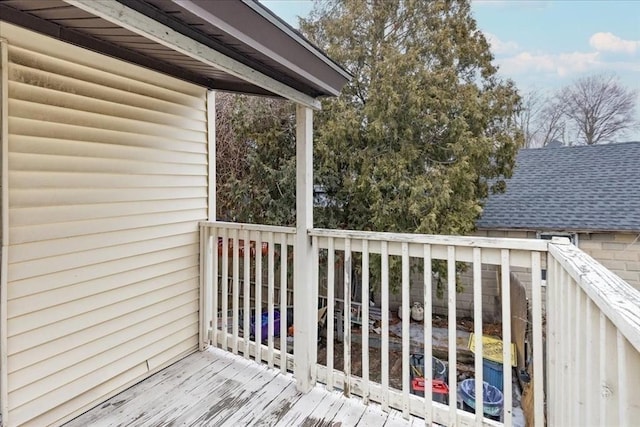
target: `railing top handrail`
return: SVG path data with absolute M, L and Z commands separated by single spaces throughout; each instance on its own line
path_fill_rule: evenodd
M 198 224 L 202 227 L 213 228 L 220 228 L 251 231 L 280 233 L 291 234 L 296 234 L 296 228 L 292 227 L 274 226 L 270 225 L 254 224 L 242 223 L 210 221 L 203 221 Z
M 490 237 L 468 236 L 433 235 L 419 234 L 342 230 L 323 229 L 315 228 L 309 231 L 309 236 L 358 239 L 373 241 L 381 241 L 449 246 L 459 246 L 498 249 L 503 249 L 522 250 L 544 252 L 548 251 L 548 245 L 549 241 L 532 239 L 494 238 Z
M 580 249 L 572 245 L 553 242 L 549 246 L 549 252 L 553 258 L 557 260 L 589 297 L 634 347 L 640 352 L 640 292 L 606 268 Z

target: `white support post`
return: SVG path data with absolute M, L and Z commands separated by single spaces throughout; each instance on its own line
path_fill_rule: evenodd
M 200 296 L 200 341 L 199 348 L 202 352 L 210 345 L 210 341 L 214 334 L 212 330 L 213 324 L 213 316 L 218 314 L 213 312 L 213 282 L 217 277 L 212 276 L 212 269 L 213 257 L 217 255 L 217 238 L 215 244 L 216 250 L 215 255 L 211 245 L 211 228 L 200 226 Z M 208 221 L 216 221 L 216 142 L 215 131 L 216 127 L 215 96 L 215 91 L 207 91 L 206 96 L 207 141 L 208 157 Z M 212 344 L 217 345 L 217 341 Z
M 216 201 L 217 193 L 217 182 L 216 155 L 217 151 L 216 144 L 216 97 L 214 91 L 207 91 L 207 129 L 208 151 L 208 220 L 212 222 L 216 221 L 216 213 L 217 205 Z
M 317 356 L 317 293 L 315 289 L 317 285 L 317 277 L 312 276 L 313 255 L 311 241 L 308 232 L 313 226 L 313 146 L 312 142 L 313 130 L 313 113 L 311 109 L 298 103 L 296 110 L 296 231 L 294 259 L 294 374 L 297 382 L 297 389 L 302 392 L 309 392 L 314 385 Z

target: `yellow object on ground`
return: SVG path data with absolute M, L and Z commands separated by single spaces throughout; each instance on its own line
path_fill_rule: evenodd
M 503 341 L 497 338 L 483 335 L 482 337 L 483 351 L 483 358 L 484 358 L 497 363 L 503 363 Z M 513 367 L 517 366 L 516 351 L 515 343 L 511 343 L 511 363 Z M 475 334 L 471 332 L 469 340 L 468 349 L 475 353 Z

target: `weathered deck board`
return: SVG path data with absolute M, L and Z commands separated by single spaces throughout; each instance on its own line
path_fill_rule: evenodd
M 181 383 L 165 385 L 161 383 L 147 391 L 144 395 L 137 399 L 131 401 L 132 406 L 121 413 L 125 417 L 110 420 L 105 424 L 99 423 L 107 427 L 117 426 L 124 427 L 132 425 L 139 426 L 156 426 L 162 423 L 173 414 L 184 411 L 190 407 L 190 398 L 194 390 L 205 388 L 214 389 L 222 384 L 215 381 L 221 372 L 225 372 L 225 377 L 231 377 L 240 372 L 241 367 L 228 360 L 215 358 L 208 354 L 207 358 L 211 363 L 195 371 L 187 371 L 187 376 L 182 378 Z M 211 393 L 216 393 L 212 389 Z
M 67 427 L 83 427 L 88 425 L 101 427 L 142 426 L 324 426 L 411 426 L 413 420 L 406 420 L 397 412 L 385 413 L 377 404 L 364 405 L 358 398 L 346 398 L 338 391 L 330 392 L 323 386 L 317 386 L 307 394 L 298 393 L 292 376 L 214 348 L 207 351 L 193 354 L 144 381 L 126 390 L 68 423 Z
M 162 421 L 168 425 L 221 425 L 239 409 L 249 406 L 253 406 L 255 394 L 267 384 L 274 380 L 272 372 L 263 367 L 259 370 L 252 369 L 251 361 L 242 360 L 243 369 L 236 376 L 225 380 L 221 387 L 211 389 L 205 392 L 199 400 L 193 399 L 188 408 L 177 416 L 168 417 Z
M 263 389 L 264 393 L 261 398 L 258 398 L 255 407 L 253 404 L 237 411 L 235 415 L 229 418 L 226 422 L 229 426 L 235 425 L 242 426 L 250 425 L 261 426 L 272 426 L 276 424 L 298 400 L 303 395 L 297 391 L 295 384 L 287 377 L 277 377 Z
M 195 383 L 193 388 L 176 390 L 165 410 L 157 414 L 142 425 L 146 426 L 169 425 L 210 425 L 209 420 L 219 412 L 224 411 L 227 405 L 233 407 L 233 401 L 242 391 L 242 386 L 251 382 L 256 376 L 256 372 L 247 368 L 245 360 L 245 363 L 231 364 L 227 366 L 213 377 L 205 376 L 202 380 Z
M 217 360 L 213 354 L 205 352 L 200 354 L 201 357 L 188 357 L 183 359 L 144 381 L 120 393 L 101 405 L 82 415 L 84 425 L 102 427 L 131 424 L 142 412 L 147 412 L 145 408 L 151 408 L 155 406 L 156 402 L 160 402 L 173 391 L 185 383 L 191 376 L 195 375 L 206 367 L 215 371 L 218 365 L 230 364 L 232 361 Z M 68 425 L 75 425 L 75 419 Z M 109 413 L 109 417 L 104 416 Z
M 420 426 L 424 426 L 425 422 L 423 419 L 412 417 L 409 421 L 403 418 L 402 413 L 398 411 L 394 411 L 390 413 L 383 427 L 393 427 L 416 426 L 414 427 Z
M 281 427 L 296 425 L 303 425 L 308 418 L 308 416 L 316 407 L 320 405 L 323 400 L 329 397 L 329 394 L 323 389 L 319 387 L 315 387 L 308 393 L 303 395 L 289 410 L 283 417 L 281 417 L 275 425 Z M 318 424 L 321 419 L 314 419 L 309 422 L 310 425 Z
M 359 421 L 360 424 L 373 427 L 383 427 L 388 419 L 388 413 L 382 411 L 381 409 L 377 410 L 373 410 L 365 411 Z
M 307 419 L 321 419 L 331 421 L 347 402 L 347 399 L 341 398 L 337 399 L 331 398 L 326 398 L 312 411 L 307 415 Z M 338 394 L 338 398 L 340 392 L 333 392 Z

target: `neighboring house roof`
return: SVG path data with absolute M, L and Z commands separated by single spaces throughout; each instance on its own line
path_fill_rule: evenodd
M 483 215 L 477 223 L 479 229 L 512 229 L 550 231 L 640 231 L 640 141 L 605 145 L 560 147 L 537 149 L 524 149 L 519 152 L 513 177 L 507 181 L 506 193 L 490 195 L 485 205 Z
M 255 0 L 216 1 L 204 0 L 183 0 L 176 2 L 161 0 L 123 0 L 104 2 L 89 0 L 51 0 L 43 1 L 21 0 L 0 0 L 0 15 L 2 20 L 111 56 L 149 68 L 213 89 L 264 95 L 282 95 L 255 81 L 251 82 L 231 70 L 223 70 L 203 61 L 198 55 L 209 48 L 276 81 L 313 98 L 337 95 L 351 76 L 299 33 Z M 179 40 L 188 38 L 188 43 L 183 43 L 176 48 L 168 43 L 166 39 Z M 156 24 L 150 25 L 141 22 L 149 19 Z

